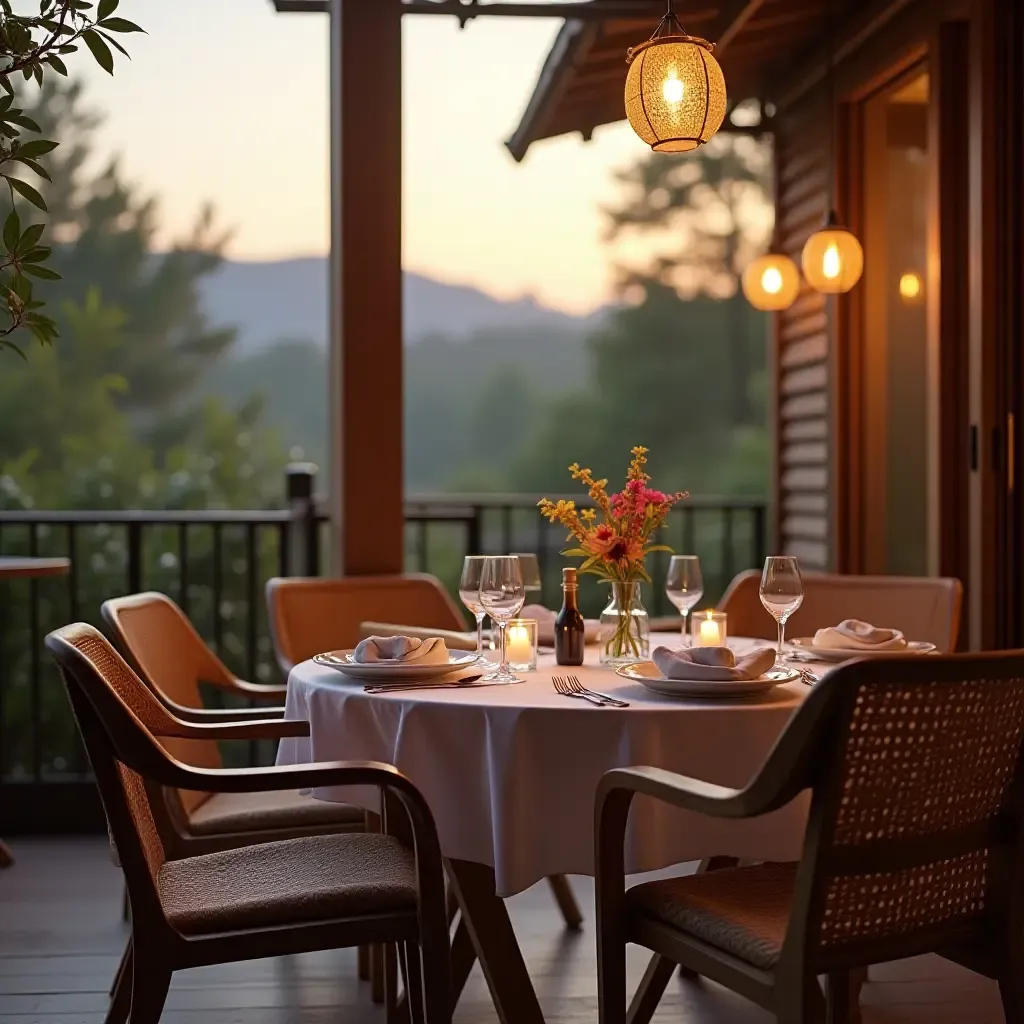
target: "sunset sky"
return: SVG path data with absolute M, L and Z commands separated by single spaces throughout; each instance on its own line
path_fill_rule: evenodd
M 122 0 L 118 13 L 143 25 L 150 35 L 128 37 L 132 63 L 119 59 L 114 79 L 79 59 L 77 68 L 88 76 L 90 100 L 108 115 L 101 137 L 106 150 L 120 153 L 129 178 L 159 197 L 168 238 L 183 236 L 204 199 L 214 202 L 222 224 L 235 230 L 229 254 L 240 259 L 272 259 L 327 251 L 327 40 L 325 15 L 276 15 L 269 0 Z M 479 19 L 460 32 L 454 19 L 434 17 L 405 18 L 405 266 L 440 279 L 477 286 L 503 298 L 529 294 L 550 305 L 576 312 L 587 311 L 609 299 L 612 269 L 601 239 L 601 207 L 615 196 L 612 172 L 643 155 L 645 148 L 623 122 L 598 131 L 590 145 L 573 136 L 536 145 L 522 166 L 513 161 L 502 144 L 518 122 L 560 21 L 545 19 Z

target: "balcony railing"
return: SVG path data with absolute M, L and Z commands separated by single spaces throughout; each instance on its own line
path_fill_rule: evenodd
M 329 537 L 326 516 L 313 499 L 314 479 L 306 469 L 292 468 L 288 480 L 288 508 L 256 511 L 0 511 L 0 554 L 66 556 L 72 561 L 69 576 L 0 582 L 0 833 L 90 830 L 101 826 L 100 810 L 59 678 L 41 646 L 44 633 L 68 622 L 82 620 L 101 625 L 100 606 L 107 598 L 143 590 L 161 590 L 177 601 L 230 668 L 242 677 L 265 682 L 280 678 L 270 639 L 264 595 L 265 581 L 275 575 L 318 575 L 326 568 Z M 536 512 L 537 495 L 409 495 L 406 506 L 406 565 L 409 570 L 433 573 L 455 594 L 463 557 L 467 553 L 536 552 L 542 570 L 544 603 L 557 607 L 564 531 L 545 522 Z M 708 604 L 713 603 L 736 572 L 762 563 L 766 546 L 766 508 L 760 501 L 689 501 L 672 513 L 662 539 L 673 548 L 701 555 Z M 585 580 L 580 593 L 585 612 L 595 615 L 606 598 L 596 582 Z M 649 589 L 644 601 L 653 615 L 672 612 L 660 586 Z M 262 752 L 250 748 L 225 752 L 230 760 L 244 764 Z M 657 556 L 650 568 L 655 582 L 663 578 L 668 556 Z M 206 695 L 215 707 L 219 692 Z

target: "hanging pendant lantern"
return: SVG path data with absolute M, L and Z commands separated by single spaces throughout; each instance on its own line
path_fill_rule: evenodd
M 674 153 L 692 151 L 710 140 L 724 121 L 727 101 L 725 81 L 721 68 L 713 54 L 714 44 L 686 34 L 674 12 L 672 0 L 668 0 L 668 11 L 649 40 L 629 50 L 627 56 L 629 67 L 625 90 L 626 115 L 636 134 L 655 151 Z
M 770 252 L 750 262 L 742 276 L 742 287 L 744 295 L 754 308 L 764 311 L 781 311 L 789 308 L 798 296 L 800 289 L 800 273 L 794 261 L 784 254 Z

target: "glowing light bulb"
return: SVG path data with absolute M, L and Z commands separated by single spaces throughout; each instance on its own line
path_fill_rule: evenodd
M 835 244 L 830 244 L 826 250 L 823 257 L 822 268 L 823 274 L 830 279 L 835 279 L 839 277 L 842 269 L 840 256 L 838 248 Z
M 684 95 L 684 82 L 678 78 L 674 68 L 669 73 L 663 85 L 663 95 L 666 102 L 672 104 L 678 104 L 682 102 Z
M 761 279 L 761 285 L 765 292 L 771 295 L 775 295 L 779 293 L 783 286 L 783 277 L 779 270 L 775 267 L 768 267 L 764 272 Z
M 922 284 L 920 276 L 915 271 L 908 271 L 901 276 L 899 283 L 899 290 L 901 297 L 906 300 L 911 301 L 919 297 L 922 289 Z

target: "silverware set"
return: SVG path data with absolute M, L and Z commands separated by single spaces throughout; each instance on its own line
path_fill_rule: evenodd
M 370 694 L 382 694 L 396 692 L 429 689 L 469 687 L 477 683 L 482 677 L 482 673 L 454 680 L 414 683 L 405 683 L 401 682 L 389 683 L 368 684 L 364 686 L 364 692 Z
M 555 690 L 561 695 L 572 698 L 585 700 L 598 707 L 629 707 L 629 703 L 599 692 L 590 690 L 582 685 L 577 676 L 554 676 L 552 680 Z

